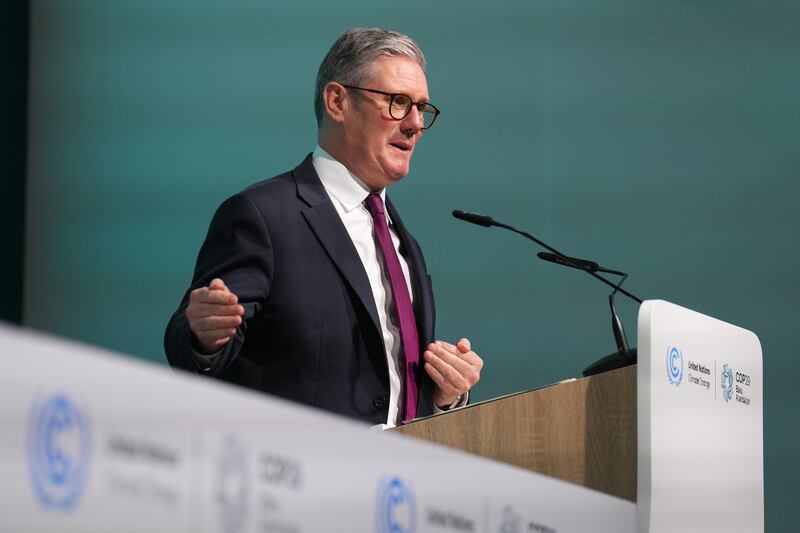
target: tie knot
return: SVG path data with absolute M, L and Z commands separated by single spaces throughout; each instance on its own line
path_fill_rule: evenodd
M 365 201 L 366 206 L 368 210 L 373 217 L 378 216 L 386 217 L 385 216 L 384 204 L 379 194 L 375 193 L 370 193 L 367 197 Z

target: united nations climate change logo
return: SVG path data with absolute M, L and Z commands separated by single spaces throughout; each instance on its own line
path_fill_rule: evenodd
M 721 386 L 723 397 L 726 403 L 732 398 L 733 394 L 733 373 L 727 364 L 723 364 L 723 369 L 721 375 Z
M 66 512 L 74 509 L 82 494 L 86 483 L 90 464 L 91 438 L 88 418 L 69 397 L 63 394 L 55 394 L 42 401 L 35 401 L 31 411 L 28 427 L 28 463 L 32 486 L 40 502 L 44 507 L 51 508 Z
M 509 505 L 503 507 L 502 511 L 503 515 L 501 524 L 499 529 L 499 533 L 521 533 L 521 519 L 519 514 L 515 512 L 514 508 Z
M 400 478 L 394 477 L 387 481 L 382 479 L 378 489 L 377 502 L 377 533 L 413 533 L 416 529 L 416 513 L 414 495 L 410 488 L 403 483 Z
M 249 491 L 249 468 L 246 449 L 237 435 L 228 434 L 222 444 L 217 464 L 215 498 L 218 506 L 222 530 L 226 533 L 239 533 L 245 530 L 248 513 Z
M 673 346 L 668 349 L 666 359 L 667 373 L 669 380 L 672 385 L 679 386 L 681 383 L 683 377 L 684 365 L 683 357 L 681 351 L 677 347 Z

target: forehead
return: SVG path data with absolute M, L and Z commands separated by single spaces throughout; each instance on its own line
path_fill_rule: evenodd
M 427 82 L 424 72 L 418 63 L 412 59 L 404 56 L 391 56 L 380 58 L 372 64 L 368 78 L 369 88 L 392 92 L 404 93 L 418 101 L 428 99 L 428 91 Z

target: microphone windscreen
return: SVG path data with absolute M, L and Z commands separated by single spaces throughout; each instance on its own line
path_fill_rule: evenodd
M 459 210 L 455 210 L 451 213 L 455 218 L 469 222 L 486 227 L 492 226 L 494 222 L 490 216 L 477 214 L 463 211 Z

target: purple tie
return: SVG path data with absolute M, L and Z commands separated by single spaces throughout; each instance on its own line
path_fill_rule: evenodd
M 395 309 L 402 341 L 404 357 L 403 366 L 405 370 L 403 384 L 404 396 L 401 408 L 401 420 L 406 421 L 414 419 L 416 415 L 417 396 L 418 390 L 415 377 L 417 367 L 419 363 L 419 344 L 415 319 L 407 284 L 397 254 L 392 241 L 386 219 L 383 202 L 379 194 L 371 193 L 364 202 L 373 219 L 374 236 L 380 247 L 384 260 L 385 270 L 388 275 L 391 287 Z

